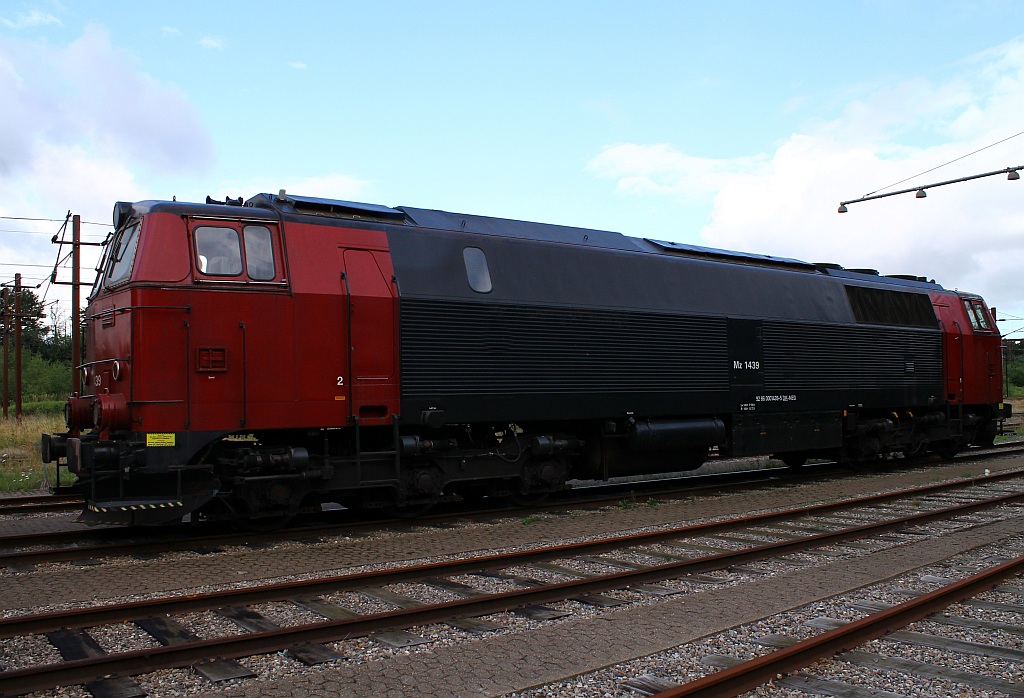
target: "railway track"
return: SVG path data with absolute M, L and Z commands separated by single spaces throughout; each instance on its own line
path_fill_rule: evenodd
M 79 495 L 31 495 L 29 496 L 17 496 L 0 498 L 0 516 L 71 511 L 82 508 L 83 500 Z
M 181 526 L 162 529 L 134 529 L 123 527 L 77 527 L 63 530 L 0 535 L 0 565 L 15 569 L 25 569 L 33 565 L 203 549 L 208 550 L 224 546 L 266 544 L 284 540 L 302 540 L 341 535 L 408 523 L 405 519 L 376 519 L 369 523 L 363 520 L 329 518 L 326 523 L 303 524 L 276 531 L 256 532 L 218 531 L 216 526 Z M 449 507 L 436 514 L 415 519 L 417 524 L 443 523 L 455 516 L 462 518 L 498 517 L 513 512 L 527 516 L 566 507 L 598 507 L 622 501 L 621 496 L 666 499 L 699 491 L 745 486 L 781 479 L 791 482 L 833 474 L 836 468 L 835 464 L 824 463 L 796 469 L 776 468 L 735 471 L 578 488 L 550 502 L 527 507 L 491 506 L 484 508 Z M 972 459 L 1002 456 L 1018 451 L 1024 452 L 1024 444 L 1012 442 L 991 450 L 970 453 Z M 23 503 L 12 508 L 16 511 L 25 511 L 22 507 L 45 506 L 52 495 L 18 498 Z M 347 512 L 326 512 L 330 516 Z
M 118 527 L 77 527 L 62 530 L 0 535 L 0 566 L 21 569 L 34 565 L 212 548 L 237 545 L 265 544 L 286 540 L 300 540 L 357 533 L 410 524 L 408 519 L 381 518 L 369 521 L 347 519 L 340 522 L 292 526 L 276 531 L 252 532 L 224 531 L 215 526 L 182 526 L 153 529 Z M 481 520 L 515 513 L 527 516 L 567 507 L 599 507 L 620 502 L 623 495 L 664 499 L 695 491 L 756 484 L 783 477 L 779 469 L 746 471 L 700 476 L 697 487 L 686 478 L 587 488 L 582 495 L 562 498 L 529 507 L 493 506 L 485 508 L 449 508 L 437 514 L 419 517 L 415 521 L 417 525 L 443 524 L 455 517 Z M 818 471 L 809 468 L 802 476 L 807 478 L 820 476 Z M 788 479 L 795 481 L 798 476 L 790 475 Z M 327 512 L 328 517 L 332 514 L 346 512 Z
M 1023 607 L 973 599 L 994 588 L 1024 599 L 1024 588 L 999 584 L 1024 574 L 1024 556 L 1019 556 L 958 580 L 943 580 L 943 586 L 896 605 L 867 601 L 853 602 L 850 608 L 868 614 L 854 621 L 823 617 L 814 618 L 806 624 L 822 631 L 802 641 L 784 633 L 757 637 L 754 642 L 774 651 L 745 661 L 730 655 L 708 655 L 701 663 L 721 670 L 681 685 L 650 675 L 637 676 L 626 684 L 638 693 L 663 698 L 720 698 L 737 695 L 772 683 L 782 696 L 797 691 L 833 695 L 868 695 L 897 697 L 901 694 L 864 688 L 818 676 L 808 669 L 817 663 L 832 658 L 861 667 L 907 674 L 920 680 L 953 681 L 979 690 L 1014 696 L 1024 695 L 1024 686 L 999 678 L 961 669 L 956 666 L 938 666 L 931 663 L 873 652 L 867 645 L 878 639 L 1015 662 L 1024 660 L 1024 652 L 1017 648 L 963 640 L 904 630 L 916 621 L 929 620 L 942 624 L 1021 635 L 1024 628 L 1004 622 L 944 614 L 949 607 L 962 602 L 984 608 L 1021 613 Z
M 256 543 L 263 544 L 286 540 L 300 540 L 357 533 L 410 524 L 409 519 L 352 517 L 359 512 L 325 511 L 326 523 L 303 523 L 273 531 L 227 531 L 215 524 L 153 528 L 134 528 L 110 526 L 94 527 L 75 526 L 67 529 L 0 535 L 0 565 L 21 570 L 33 565 L 211 548 Z M 415 518 L 416 525 L 444 524 L 454 517 L 481 520 L 499 517 L 514 513 L 529 516 L 566 507 L 599 507 L 620 502 L 623 496 L 667 499 L 685 493 L 744 486 L 785 478 L 790 481 L 819 477 L 833 471 L 833 463 L 807 467 L 797 473 L 781 468 L 758 469 L 580 487 L 546 502 L 527 507 L 499 504 L 480 507 L 454 505 L 442 508 L 440 512 Z M 34 503 L 45 503 L 45 497 L 27 497 Z
M 593 606 L 620 606 L 623 594 L 656 597 L 677 593 L 676 581 L 756 562 L 815 551 L 820 555 L 836 554 L 823 548 L 870 539 L 930 523 L 974 515 L 998 507 L 1012 507 L 1024 502 L 1024 491 L 990 491 L 1020 471 L 868 497 L 710 523 L 501 554 L 316 579 L 15 617 L 0 620 L 0 637 L 65 633 L 50 639 L 71 644 L 65 656 L 80 657 L 58 664 L 18 668 L 0 673 L 0 692 L 7 694 L 102 680 L 106 676 L 127 676 L 161 668 L 201 664 L 211 656 L 229 659 L 285 650 L 300 659 L 306 652 L 310 663 L 338 659 L 337 652 L 325 644 L 341 639 L 393 632 L 440 622 L 458 624 L 472 632 L 490 632 L 496 628 L 481 617 L 508 611 L 547 619 L 566 614 L 543 605 L 573 600 Z M 165 645 L 111 655 L 98 654 L 86 637 L 78 629 L 123 622 L 136 623 Z M 224 609 L 222 613 L 250 632 L 201 640 L 174 623 L 175 615 Z M 319 616 L 319 621 L 279 628 L 251 607 L 272 601 L 298 605 Z M 424 605 L 393 587 L 415 583 L 441 590 L 451 598 L 444 602 Z M 355 594 L 372 597 L 397 609 L 360 615 L 337 600 Z M 509 589 L 485 591 L 465 582 L 466 578 L 496 580 Z M 223 675 L 224 667 L 210 667 L 213 676 Z

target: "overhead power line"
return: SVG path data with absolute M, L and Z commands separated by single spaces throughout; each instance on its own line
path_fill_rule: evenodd
M 28 217 L 6 216 L 0 216 L 0 220 L 19 220 L 43 222 L 51 222 L 64 223 L 66 219 L 58 219 L 42 218 Z M 113 227 L 112 223 L 105 223 L 81 221 L 81 225 L 92 225 L 108 227 Z
M 53 234 L 45 231 L 38 231 L 15 229 L 0 229 L 0 233 L 11 234 L 45 235 L 51 235 Z M 102 239 L 106 236 L 105 235 L 97 235 L 89 236 L 97 239 Z
M 53 265 L 43 264 L 17 263 L 0 263 L 0 266 L 21 267 L 34 267 L 50 269 Z
M 1004 139 L 983 147 L 947 162 L 929 169 L 917 174 L 868 193 L 860 198 L 865 199 L 879 192 L 936 170 L 963 159 L 994 146 L 1000 144 L 1024 134 L 1024 130 Z

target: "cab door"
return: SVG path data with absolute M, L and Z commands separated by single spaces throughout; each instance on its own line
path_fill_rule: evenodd
M 378 256 L 386 257 L 386 253 L 376 253 L 368 250 L 341 248 L 342 284 L 345 301 L 345 323 L 348 327 L 349 345 L 349 388 L 351 392 L 350 415 L 358 417 L 361 425 L 389 424 L 398 407 L 397 346 L 397 296 L 391 276 L 382 269 Z

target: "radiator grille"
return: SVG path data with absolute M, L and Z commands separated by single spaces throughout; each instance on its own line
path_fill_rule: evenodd
M 763 350 L 765 362 L 765 390 L 897 388 L 934 385 L 942 380 L 941 335 L 936 331 L 840 326 L 817 326 L 792 323 L 765 323 L 763 330 Z
M 725 320 L 663 314 L 461 302 L 402 299 L 401 307 L 402 392 L 409 396 L 586 393 L 606 393 L 637 391 L 660 392 L 728 389 L 729 374 Z

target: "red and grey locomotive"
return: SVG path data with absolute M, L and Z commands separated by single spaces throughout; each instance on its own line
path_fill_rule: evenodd
M 935 451 L 945 455 L 993 440 L 1002 406 L 1000 336 L 984 300 L 917 278 L 629 237 L 616 233 L 403 207 L 396 208 L 281 193 L 205 204 L 159 201 L 115 204 L 113 235 L 88 302 L 83 391 L 67 400 L 67 433 L 42 435 L 43 460 L 67 466 L 88 503 L 83 520 L 151 524 L 206 517 L 280 518 L 323 502 L 413 509 L 443 500 L 482 495 L 529 499 L 563 488 L 567 480 L 691 469 L 703 463 L 710 449 L 732 456 L 772 454 L 793 466 L 815 457 L 860 461 Z

